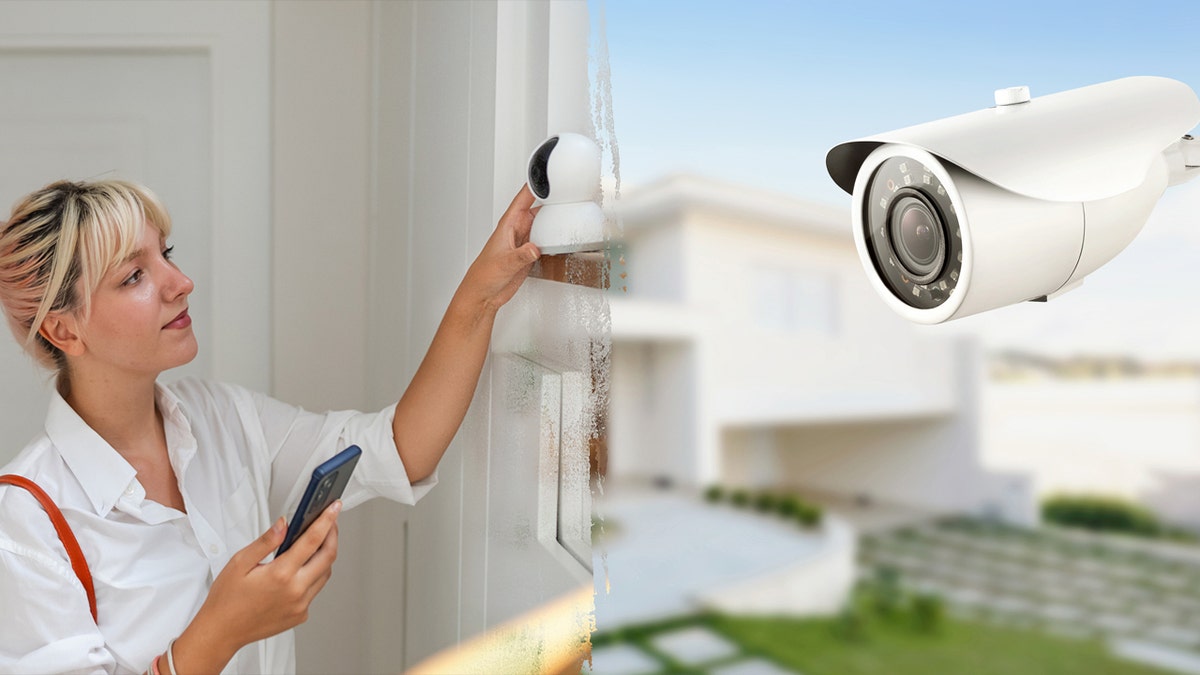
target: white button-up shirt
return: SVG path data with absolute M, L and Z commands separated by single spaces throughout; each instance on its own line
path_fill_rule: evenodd
M 93 622 L 86 595 L 47 516 L 33 496 L 21 488 L 0 485 L 0 673 L 141 673 L 189 623 L 203 603 L 213 580 L 235 553 L 266 531 L 280 515 L 290 518 L 315 467 L 352 443 L 364 451 L 342 498 L 346 509 L 378 496 L 413 504 L 436 483 L 436 474 L 412 486 L 397 453 L 392 434 L 393 408 L 372 414 L 349 411 L 314 414 L 235 386 L 189 379 L 157 388 L 157 404 L 163 420 L 170 459 L 187 513 L 148 500 L 132 466 L 95 433 L 57 393 L 50 403 L 44 432 L 0 473 L 18 473 L 36 482 L 55 500 L 78 539 L 95 581 L 99 625 Z M 226 667 L 225 673 L 274 673 L 295 671 L 294 635 L 290 631 L 243 647 Z

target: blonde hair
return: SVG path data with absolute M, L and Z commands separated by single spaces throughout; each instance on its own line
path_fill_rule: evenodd
M 90 312 L 92 296 L 104 276 L 137 249 L 144 223 L 152 225 L 166 238 L 172 229 L 169 215 L 152 192 L 140 184 L 116 180 L 90 182 L 57 181 L 26 196 L 15 203 L 9 220 L 0 225 L 0 303 L 17 342 L 40 364 L 58 373 L 61 387 L 66 369 L 65 355 L 38 333 L 48 313 L 82 311 L 85 318 Z

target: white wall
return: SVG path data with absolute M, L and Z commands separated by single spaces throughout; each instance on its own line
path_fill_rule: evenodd
M 627 229 L 624 237 L 627 248 L 626 261 L 627 283 L 622 283 L 628 290 L 621 296 L 642 300 L 660 300 L 683 302 L 688 296 L 685 286 L 688 277 L 685 270 L 690 261 L 686 224 L 672 220 L 634 229 L 632 225 Z
M 699 475 L 697 411 L 698 395 L 696 384 L 697 360 L 695 346 L 687 342 L 653 342 L 621 341 L 614 348 L 611 369 L 611 410 L 608 428 L 608 455 L 607 476 L 614 479 L 641 479 L 665 477 L 676 483 L 696 485 L 702 482 Z
M 382 408 L 367 396 L 368 237 L 370 212 L 373 85 L 372 25 L 374 8 L 369 2 L 278 2 L 272 5 L 272 252 L 273 260 L 272 349 L 273 395 L 313 410 Z M 375 640 L 366 610 L 382 596 L 403 604 L 402 585 L 388 582 L 394 575 L 372 573 L 372 517 L 382 506 L 371 503 L 340 518 L 341 543 L 335 575 L 315 602 L 310 621 L 298 629 L 297 666 L 301 673 L 367 672 L 372 660 L 384 655 L 396 662 L 402 653 L 394 640 Z M 392 559 L 402 571 L 403 552 Z M 398 383 L 405 375 L 393 369 L 392 376 Z M 402 516 L 394 529 L 403 532 Z
M 1173 521 L 1200 528 L 1200 413 L 1200 382 L 1193 378 L 1095 380 L 1040 380 L 1021 382 L 991 382 L 983 389 L 983 457 L 988 467 L 1030 475 L 1038 498 L 1057 493 L 1100 493 L 1141 501 Z
M 799 487 L 852 496 L 865 495 L 879 501 L 889 501 L 941 511 L 980 511 L 994 496 L 1000 484 L 984 470 L 978 452 L 978 414 L 979 359 L 977 350 L 964 342 L 948 355 L 962 374 L 950 393 L 961 406 L 955 415 L 924 418 L 865 420 L 842 424 L 815 424 L 777 430 L 777 456 L 787 481 Z M 727 461 L 737 464 L 739 451 L 734 449 Z M 736 434 L 730 447 L 737 448 Z
M 721 424 L 757 424 L 951 413 L 958 405 L 951 395 L 955 374 L 954 359 L 947 356 L 950 342 L 921 336 L 881 303 L 869 286 L 848 231 L 843 237 L 806 231 L 801 223 L 792 228 L 738 221 L 727 216 L 694 213 L 689 223 L 691 259 L 688 264 L 687 299 L 711 313 L 709 328 L 704 335 L 713 356 L 702 364 L 711 374 L 714 413 Z

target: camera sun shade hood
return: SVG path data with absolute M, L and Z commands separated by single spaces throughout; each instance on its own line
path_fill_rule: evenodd
M 1167 78 L 1143 76 L 1121 79 L 1031 99 L 1025 103 L 994 107 L 839 144 L 829 151 L 826 160 L 828 172 L 838 186 L 852 194 L 857 175 L 868 154 L 883 144 L 917 146 L 1003 189 L 1035 199 L 1065 202 L 1086 202 L 1111 197 L 1136 188 L 1144 182 L 1151 165 L 1166 148 L 1200 123 L 1200 100 L 1187 84 Z

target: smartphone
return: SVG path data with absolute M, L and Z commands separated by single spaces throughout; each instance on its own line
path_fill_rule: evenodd
M 289 526 L 283 542 L 276 553 L 276 557 L 283 554 L 323 512 L 326 508 L 341 496 L 362 452 L 358 445 L 352 445 L 314 469 L 309 483 Z

